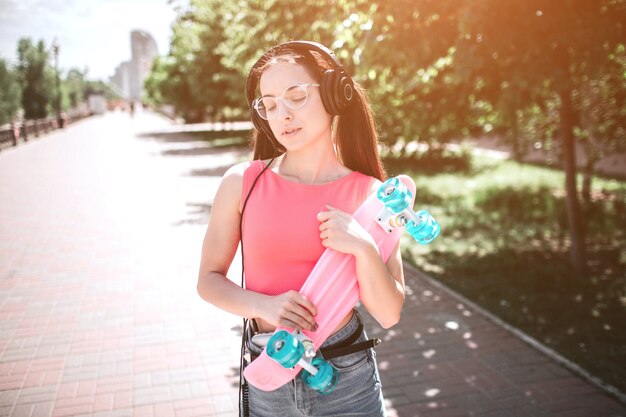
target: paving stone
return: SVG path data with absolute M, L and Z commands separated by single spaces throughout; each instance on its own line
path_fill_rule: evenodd
M 17 400 L 16 404 L 34 404 L 51 402 L 55 400 L 57 396 L 58 386 L 56 385 L 49 385 L 45 386 L 30 388 L 24 388 L 19 391 L 19 396 Z

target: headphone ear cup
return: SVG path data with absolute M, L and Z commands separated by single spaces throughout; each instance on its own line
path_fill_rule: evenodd
M 342 113 L 349 107 L 354 103 L 354 87 L 352 79 L 343 71 L 336 72 L 335 76 L 334 87 L 335 96 L 334 101 L 338 114 Z
M 321 88 L 322 101 L 328 113 L 332 115 L 340 115 L 349 107 L 354 103 L 354 88 L 352 80 L 344 71 L 339 71 L 330 69 L 325 71 L 322 79 Z
M 340 81 L 339 73 L 337 70 L 333 70 L 333 73 L 330 81 L 331 101 L 333 106 L 334 112 L 337 116 L 341 114 L 343 110 L 339 87 Z
M 333 94 L 332 85 L 332 81 L 334 70 L 329 69 L 324 72 L 320 85 L 320 94 L 324 107 L 328 113 L 332 115 L 336 115 L 336 109 L 332 100 L 332 92 Z

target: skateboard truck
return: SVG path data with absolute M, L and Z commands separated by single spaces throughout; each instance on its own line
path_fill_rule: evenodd
M 379 188 L 377 195 L 378 199 L 385 205 L 379 211 L 376 216 L 376 223 L 388 234 L 390 234 L 397 228 L 405 227 L 408 232 L 418 243 L 425 244 L 432 242 L 440 233 L 440 226 L 428 211 L 422 210 L 415 212 L 411 207 L 413 195 L 398 178 L 391 178 L 383 183 Z
M 316 357 L 315 348 L 312 342 L 304 333 L 297 331 L 292 334 L 285 330 L 280 330 L 273 335 L 268 342 L 266 349 L 268 356 L 286 368 L 295 368 L 296 365 L 300 365 L 303 369 L 302 378 L 307 385 L 323 394 L 328 394 L 334 389 L 338 381 L 338 371 L 328 362 L 320 357 Z

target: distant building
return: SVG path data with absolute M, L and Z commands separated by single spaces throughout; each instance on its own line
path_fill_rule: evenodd
M 131 67 L 130 62 L 127 61 L 122 63 L 116 68 L 114 76 L 110 80 L 114 87 L 116 91 L 122 98 L 126 99 L 130 99 L 130 71 Z
M 145 79 L 150 72 L 152 66 L 153 60 L 157 57 L 158 53 L 156 42 L 152 36 L 145 31 L 139 30 L 135 30 L 131 32 L 131 60 L 120 64 L 116 69 L 114 76 L 110 79 L 119 94 L 125 99 L 135 101 L 140 101 L 143 93 L 143 83 Z
M 131 32 L 131 53 L 130 72 L 130 94 L 129 98 L 132 100 L 140 100 L 143 92 L 143 82 L 150 72 L 153 61 L 158 55 L 157 45 L 153 37 L 145 31 L 136 30 Z

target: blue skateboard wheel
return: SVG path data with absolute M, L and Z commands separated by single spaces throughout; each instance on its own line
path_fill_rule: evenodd
M 433 241 L 440 233 L 440 225 L 427 210 L 421 210 L 416 213 L 420 220 L 417 224 L 413 219 L 406 224 L 406 229 L 413 238 L 420 244 L 427 244 Z
M 268 356 L 286 368 L 293 368 L 303 356 L 304 352 L 304 347 L 300 341 L 291 334 L 284 330 L 280 330 L 273 335 L 269 340 L 266 349 Z
M 318 391 L 322 394 L 328 394 L 334 390 L 339 379 L 339 373 L 330 363 L 319 357 L 314 357 L 312 363 L 318 370 L 317 374 L 313 375 L 304 369 L 302 372 L 302 377 L 305 383 L 310 387 Z
M 413 194 L 406 188 L 405 184 L 396 177 L 386 180 L 379 188 L 377 195 L 378 199 L 382 202 L 394 213 L 399 213 L 411 206 Z

